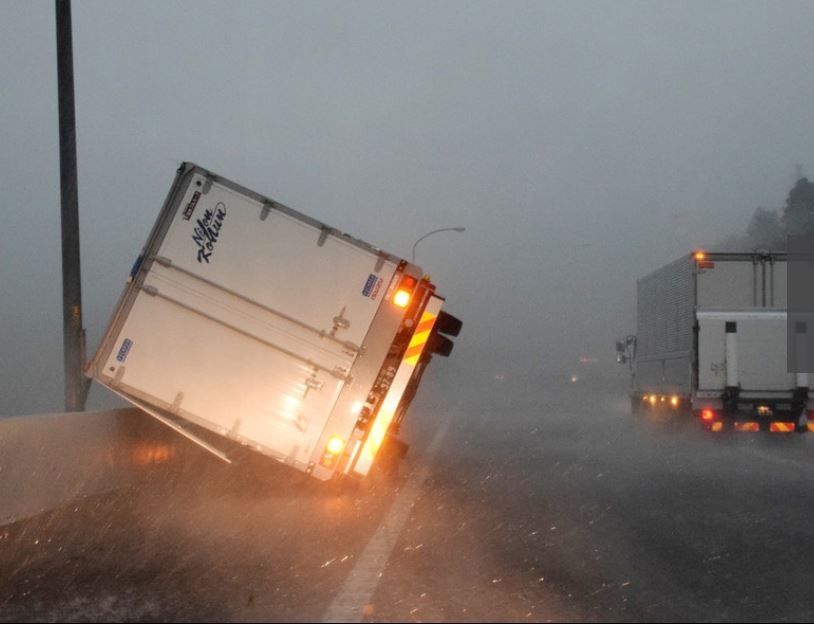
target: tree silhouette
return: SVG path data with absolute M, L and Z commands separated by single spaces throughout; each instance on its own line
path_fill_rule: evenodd
M 747 229 L 747 235 L 753 246 L 760 248 L 773 249 L 777 249 L 782 248 L 785 244 L 785 230 L 780 216 L 777 212 L 758 207 L 753 214 Z
M 806 177 L 801 177 L 789 193 L 782 218 L 783 223 L 787 235 L 807 235 L 814 234 L 814 185 Z

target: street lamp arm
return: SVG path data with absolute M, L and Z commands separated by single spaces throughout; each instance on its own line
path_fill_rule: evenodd
M 448 227 L 446 228 L 442 228 L 431 231 L 422 236 L 418 239 L 415 242 L 412 249 L 412 262 L 415 263 L 415 251 L 418 244 L 420 242 L 431 235 L 441 232 L 445 231 L 449 231 L 464 232 L 466 228 L 462 227 Z

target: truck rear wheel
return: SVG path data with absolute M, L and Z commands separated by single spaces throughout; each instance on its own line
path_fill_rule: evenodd
M 397 460 L 402 460 L 406 455 L 410 445 L 396 435 L 388 432 L 385 441 L 383 450 L 388 457 Z
M 392 477 L 398 474 L 399 467 L 407 452 L 409 445 L 400 438 L 394 434 L 388 433 L 383 440 L 381 447 L 376 457 L 374 465 L 376 471 L 383 475 Z

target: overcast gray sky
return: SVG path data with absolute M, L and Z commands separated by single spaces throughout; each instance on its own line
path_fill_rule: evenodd
M 448 309 L 465 321 L 450 363 L 464 375 L 474 367 L 566 368 L 582 353 L 612 358 L 614 337 L 634 330 L 635 279 L 694 248 L 744 230 L 755 207 L 781 208 L 799 163 L 810 176 L 814 167 L 814 83 L 812 78 L 814 2 L 96 2 L 73 0 L 73 15 L 84 308 L 89 350 L 95 349 L 130 267 L 145 240 L 180 161 L 190 160 L 387 250 L 408 257 L 415 239 L 434 228 L 465 225 L 467 232 L 438 234 L 419 245 L 417 258 L 448 298 Z M 0 185 L 3 201 L 0 246 L 0 414 L 60 410 L 62 403 L 62 344 L 56 69 L 53 1 L 3 0 L 0 7 Z

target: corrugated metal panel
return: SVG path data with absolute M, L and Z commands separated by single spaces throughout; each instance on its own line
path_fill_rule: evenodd
M 692 350 L 694 314 L 694 262 L 688 255 L 639 280 L 638 284 L 637 315 L 637 359 L 645 359 L 649 357 L 688 351 Z
M 637 360 L 636 379 L 637 390 L 644 393 L 653 392 L 657 393 L 686 395 L 690 390 L 692 365 L 691 358 L 691 352 L 687 352 L 675 357 L 659 357 L 646 360 Z

